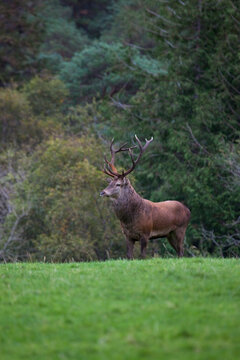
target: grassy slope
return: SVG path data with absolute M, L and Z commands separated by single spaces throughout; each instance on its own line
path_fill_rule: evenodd
M 206 259 L 196 258 L 194 259 L 157 259 L 142 261 L 111 261 L 103 263 L 43 264 L 9 264 L 0 266 L 0 360 L 11 359 L 127 359 L 225 359 L 240 359 L 240 264 L 238 260 Z

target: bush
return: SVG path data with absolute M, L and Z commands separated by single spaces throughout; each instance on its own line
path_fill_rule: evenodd
M 47 77 L 42 77 L 36 76 L 29 82 L 23 87 L 23 92 L 31 105 L 34 114 L 37 115 L 49 116 L 54 115 L 57 113 L 59 114 L 63 109 L 65 102 L 68 97 L 69 93 L 65 85 L 61 80 L 57 78 Z

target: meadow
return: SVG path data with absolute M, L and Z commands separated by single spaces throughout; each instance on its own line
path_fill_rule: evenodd
M 130 261 L 122 260 L 102 262 L 56 264 L 28 263 L 0 264 L 0 360 L 29 359 L 105 359 L 202 359 L 240 359 L 240 264 L 238 259 L 219 259 L 201 258 L 167 259 L 157 258 L 143 261 L 139 260 Z

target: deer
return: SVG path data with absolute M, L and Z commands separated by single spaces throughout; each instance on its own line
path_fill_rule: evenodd
M 184 256 L 184 239 L 186 230 L 190 220 L 190 210 L 181 202 L 174 200 L 170 200 L 159 202 L 155 202 L 142 198 L 135 190 L 127 176 L 133 171 L 151 142 L 153 141 L 153 137 L 149 140 L 145 139 L 144 147 L 136 134 L 135 137 L 137 145 L 130 147 L 126 147 L 126 143 L 122 145 L 117 149 L 113 148 L 114 139 L 112 139 L 110 146 L 111 160 L 109 161 L 104 156 L 105 162 L 103 172 L 110 177 L 109 184 L 100 194 L 100 196 L 110 198 L 112 201 L 115 213 L 121 224 L 123 234 L 125 235 L 127 247 L 127 258 L 132 260 L 134 247 L 136 241 L 140 241 L 141 251 L 141 257 L 145 259 L 148 240 L 166 237 L 170 244 L 176 252 L 179 258 Z M 115 155 L 121 152 L 127 152 L 130 156 L 132 164 L 128 170 L 119 173 L 115 166 Z M 136 159 L 132 149 L 139 147 L 139 153 Z

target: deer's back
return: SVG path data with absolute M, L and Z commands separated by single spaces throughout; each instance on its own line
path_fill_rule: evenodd
M 157 228 L 171 224 L 174 226 L 178 227 L 183 225 L 189 221 L 190 217 L 190 211 L 186 206 L 181 203 L 177 201 L 171 200 L 162 202 L 155 203 L 151 202 L 152 212 L 153 228 L 157 227 Z

